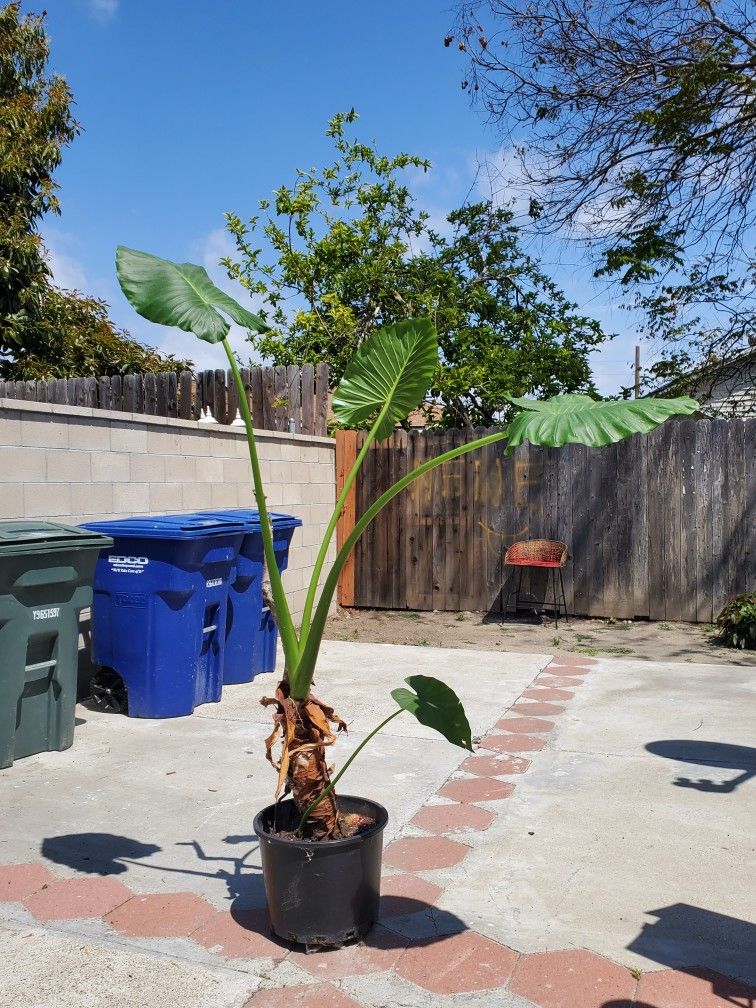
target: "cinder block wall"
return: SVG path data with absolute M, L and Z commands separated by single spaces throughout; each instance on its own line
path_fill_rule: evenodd
M 247 445 L 242 428 L 57 405 L 0 399 L 0 519 L 37 518 L 72 523 L 132 515 L 228 507 L 254 507 Z M 318 547 L 333 507 L 335 496 L 335 442 L 331 439 L 263 431 L 257 433 L 261 466 L 270 508 L 300 517 L 304 526 L 295 532 L 285 582 L 295 618 L 299 618 Z

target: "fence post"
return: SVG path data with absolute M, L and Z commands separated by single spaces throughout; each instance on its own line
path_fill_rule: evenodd
M 348 474 L 357 458 L 357 435 L 356 431 L 336 430 L 336 497 L 341 494 Z M 355 590 L 355 553 L 353 549 L 339 576 L 337 599 L 339 606 L 354 606 Z M 341 548 L 356 524 L 356 480 L 351 487 L 337 525 L 337 549 Z

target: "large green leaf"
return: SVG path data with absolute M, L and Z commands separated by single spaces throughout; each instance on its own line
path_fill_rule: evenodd
M 595 400 L 586 395 L 566 394 L 542 401 L 508 396 L 509 400 L 522 409 L 510 423 L 507 453 L 526 440 L 533 444 L 558 447 L 568 443 L 577 443 L 598 447 L 610 444 L 636 433 L 646 433 L 674 415 L 691 415 L 698 411 L 699 405 L 694 399 L 687 397 L 673 399 Z
M 257 331 L 263 331 L 266 327 L 262 319 L 239 305 L 236 301 L 213 284 L 204 268 L 190 263 L 177 264 L 150 254 L 119 246 L 116 253 L 116 268 L 119 281 L 124 294 L 139 314 L 153 322 L 183 329 L 210 343 L 220 342 L 228 333 L 230 326 L 218 309 L 238 324 Z
M 361 345 L 349 364 L 333 398 L 333 412 L 338 422 L 348 427 L 359 428 L 374 420 L 379 412 L 386 406 L 386 414 L 375 434 L 380 441 L 391 434 L 397 422 L 403 420 L 422 401 L 431 385 L 432 378 L 438 363 L 438 343 L 435 329 L 429 318 L 415 318 L 380 329 Z
M 438 679 L 421 675 L 413 675 L 404 680 L 412 689 L 400 687 L 392 691 L 391 695 L 400 707 L 414 715 L 420 723 L 436 730 L 451 743 L 472 752 L 471 728 L 461 702 L 453 690 Z

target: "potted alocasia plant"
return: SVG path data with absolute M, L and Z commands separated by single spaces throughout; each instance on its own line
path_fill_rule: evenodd
M 500 440 L 508 452 L 525 440 L 538 445 L 559 446 L 571 442 L 600 447 L 652 429 L 672 415 L 692 415 L 699 406 L 692 398 L 598 401 L 583 395 L 561 395 L 545 401 L 511 399 L 519 411 L 506 429 L 460 446 L 422 464 L 383 493 L 357 520 L 320 587 L 331 540 L 349 491 L 372 443 L 385 438 L 426 398 L 438 361 L 438 338 L 429 318 L 414 318 L 376 331 L 358 349 L 333 396 L 333 412 L 340 425 L 369 431 L 335 506 L 315 562 L 299 629 L 295 628 L 276 562 L 249 404 L 235 357 L 227 340 L 230 319 L 251 330 L 262 331 L 266 323 L 213 284 L 203 267 L 176 263 L 120 246 L 115 259 L 121 288 L 135 309 L 150 321 L 181 328 L 210 343 L 222 343 L 235 382 L 248 440 L 254 495 L 259 513 L 273 609 L 285 658 L 285 670 L 274 697 L 262 701 L 273 707 L 274 728 L 267 742 L 267 756 L 278 772 L 276 802 L 259 813 L 254 824 L 260 838 L 267 899 L 273 928 L 279 936 L 308 944 L 338 944 L 364 934 L 374 924 L 378 905 L 382 835 L 387 819 L 386 810 L 368 799 L 336 795 L 334 785 L 367 741 L 393 718 L 406 711 L 456 745 L 472 750 L 471 729 L 460 700 L 448 686 L 429 676 L 411 675 L 391 693 L 398 708 L 368 736 L 332 779 L 326 753 L 346 724 L 332 707 L 313 696 L 311 689 L 327 619 L 342 568 L 357 540 L 382 507 L 416 479 L 443 463 Z M 284 792 L 291 798 L 278 802 Z

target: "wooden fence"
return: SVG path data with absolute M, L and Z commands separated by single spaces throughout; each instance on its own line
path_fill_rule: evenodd
M 232 424 L 238 414 L 237 392 L 229 371 L 211 371 L 152 374 L 7 382 L 0 381 L 0 398 L 64 404 L 141 414 L 197 420 L 207 414 L 220 424 Z M 329 374 L 327 365 L 321 364 L 314 368 L 310 365 L 244 368 L 242 373 L 255 428 L 323 436 L 327 435 Z
M 478 610 L 500 614 L 514 585 L 514 571 L 503 566 L 503 553 L 512 542 L 530 538 L 562 539 L 569 545 L 569 560 L 563 572 L 569 610 L 577 615 L 711 622 L 731 594 L 756 589 L 756 420 L 688 419 L 669 422 L 653 432 L 599 450 L 573 445 L 557 450 L 522 445 L 509 460 L 497 444 L 464 456 L 421 477 L 388 505 L 364 534 L 341 580 L 339 600 L 342 605 L 422 610 Z M 354 521 L 385 488 L 425 460 L 473 438 L 464 431 L 432 432 L 399 432 L 369 451 L 339 528 L 342 543 Z M 343 480 L 365 439 L 363 433 L 339 432 L 337 439 L 337 474 Z M 546 581 L 543 570 L 524 574 L 523 596 L 540 605 L 545 601 Z

